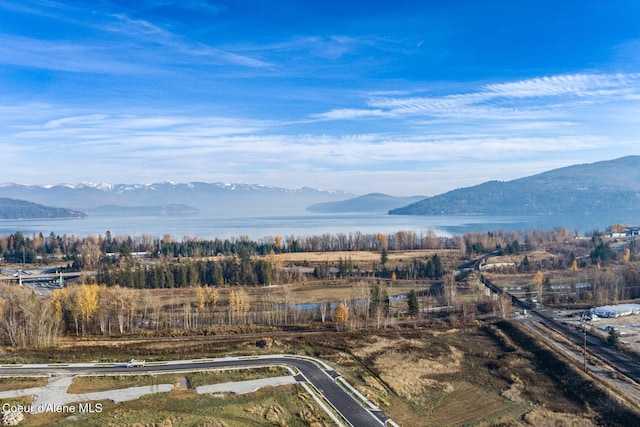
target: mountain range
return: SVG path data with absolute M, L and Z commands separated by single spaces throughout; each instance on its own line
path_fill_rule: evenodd
M 640 156 L 629 156 L 613 160 L 570 166 L 511 181 L 490 181 L 475 186 L 457 189 L 431 197 L 395 197 L 384 194 L 374 193 L 355 197 L 345 192 L 303 188 L 295 190 L 257 185 L 194 182 L 183 184 L 169 182 L 143 185 L 110 184 L 44 185 L 0 184 L 0 198 L 15 199 L 4 203 L 4 211 L 0 211 L 0 218 L 48 218 L 70 216 L 81 216 L 83 212 L 93 215 L 182 215 L 200 213 L 216 216 L 241 216 L 300 215 L 306 213 L 376 213 L 387 212 L 393 215 L 452 215 L 461 214 L 514 215 L 580 213 L 640 212 Z M 53 209 L 46 212 L 42 205 L 48 205 Z
M 427 198 L 404 207 L 389 210 L 389 214 L 402 215 L 507 214 L 512 215 L 574 213 L 594 214 L 606 212 L 640 212 L 640 156 L 629 156 L 613 160 L 570 166 L 511 181 L 491 181 L 475 186 L 453 190 L 443 194 Z
M 305 187 L 295 190 L 260 185 L 194 182 L 185 184 L 181 183 L 166 182 L 142 185 L 81 183 L 76 185 L 65 184 L 47 185 L 27 185 L 12 183 L 0 184 L 0 197 L 22 200 L 58 208 L 63 208 L 86 212 L 93 215 L 100 214 L 126 213 L 164 215 L 203 212 L 209 214 L 224 216 L 251 216 L 304 214 L 307 206 L 322 202 L 341 200 L 352 195 L 339 191 L 325 191 Z

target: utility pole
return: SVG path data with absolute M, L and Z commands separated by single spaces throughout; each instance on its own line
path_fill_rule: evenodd
M 586 374 L 587 369 L 586 365 L 587 359 L 587 326 L 586 321 L 584 324 L 583 322 L 584 340 L 584 352 L 583 369 Z

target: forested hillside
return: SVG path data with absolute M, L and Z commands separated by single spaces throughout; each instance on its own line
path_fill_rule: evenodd
M 71 218 L 86 217 L 84 213 L 63 208 L 55 208 L 25 201 L 7 198 L 0 198 L 0 219 L 25 219 L 48 218 Z
M 640 156 L 629 156 L 620 159 L 567 167 L 507 182 L 491 181 L 476 186 L 458 189 L 414 203 L 402 208 L 391 210 L 389 214 L 420 215 L 463 214 L 541 214 L 564 213 L 640 212 Z

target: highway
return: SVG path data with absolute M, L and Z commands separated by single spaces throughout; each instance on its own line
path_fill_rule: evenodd
M 75 281 L 82 276 L 96 276 L 96 271 L 82 272 L 59 272 L 57 271 L 65 266 L 53 266 L 55 267 L 35 268 L 4 268 L 0 269 L 0 282 L 6 282 L 19 283 L 31 289 L 42 297 L 46 297 L 50 296 L 54 289 L 58 289 L 64 286 L 68 283 Z M 62 283 L 58 282 L 62 278 Z
M 272 365 L 287 365 L 295 368 L 301 373 L 294 378 L 299 382 L 307 383 L 313 386 L 336 411 L 353 427 L 370 427 L 378 425 L 385 425 L 392 422 L 380 409 L 368 402 L 367 409 L 338 383 L 339 373 L 318 360 L 304 357 L 285 355 L 270 355 L 264 356 L 161 362 L 147 363 L 146 367 L 127 368 L 119 364 L 45 364 L 23 365 L 0 365 L 0 375 L 70 375 L 93 374 L 143 373 L 184 372 L 205 369 L 217 369 Z

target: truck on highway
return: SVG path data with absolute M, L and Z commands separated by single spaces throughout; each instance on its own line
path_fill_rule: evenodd
M 141 360 L 131 359 L 130 361 L 126 363 L 126 367 L 128 368 L 139 367 L 145 367 L 146 363 L 145 360 Z

